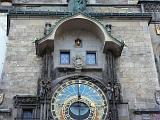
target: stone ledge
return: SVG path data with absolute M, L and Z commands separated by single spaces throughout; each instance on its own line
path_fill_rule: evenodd
M 150 108 L 148 109 L 132 109 L 134 114 L 147 114 L 156 113 L 160 113 L 160 108 Z
M 11 114 L 12 110 L 11 108 L 7 109 L 9 108 L 5 109 L 0 109 L 0 113 L 6 113 Z

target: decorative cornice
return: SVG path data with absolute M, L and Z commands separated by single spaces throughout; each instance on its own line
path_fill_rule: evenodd
M 144 11 L 147 12 L 160 12 L 160 0 L 159 3 L 155 2 L 149 3 L 148 2 L 143 4 L 144 8 Z
M 132 110 L 134 114 L 145 114 L 156 113 L 160 113 L 160 109 L 158 108 L 150 108 L 148 109 L 134 109 Z
M 19 96 L 21 95 L 17 95 L 13 98 L 14 100 L 14 105 L 15 107 L 19 106 L 28 105 L 37 105 L 39 100 L 40 99 L 36 96 L 26 95 Z

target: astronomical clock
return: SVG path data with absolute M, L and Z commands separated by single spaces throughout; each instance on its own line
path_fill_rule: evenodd
M 69 80 L 62 84 L 58 86 L 53 95 L 51 102 L 51 112 L 55 120 L 105 120 L 106 116 L 107 118 L 108 108 L 108 100 L 106 95 L 99 86 L 89 81 L 78 79 L 76 80 Z

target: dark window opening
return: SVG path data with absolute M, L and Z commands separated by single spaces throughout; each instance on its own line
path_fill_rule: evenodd
M 22 120 L 34 120 L 32 119 L 33 117 L 33 110 L 31 109 L 23 109 Z

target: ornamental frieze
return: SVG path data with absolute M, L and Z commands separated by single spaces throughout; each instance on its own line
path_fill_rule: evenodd
M 146 3 L 145 2 L 144 7 L 145 12 L 160 12 L 160 4 L 154 3 Z
M 19 105 L 23 105 L 32 104 L 33 105 L 34 104 L 38 104 L 38 97 L 34 96 L 18 96 L 18 95 L 14 97 L 14 105 L 15 107 Z

